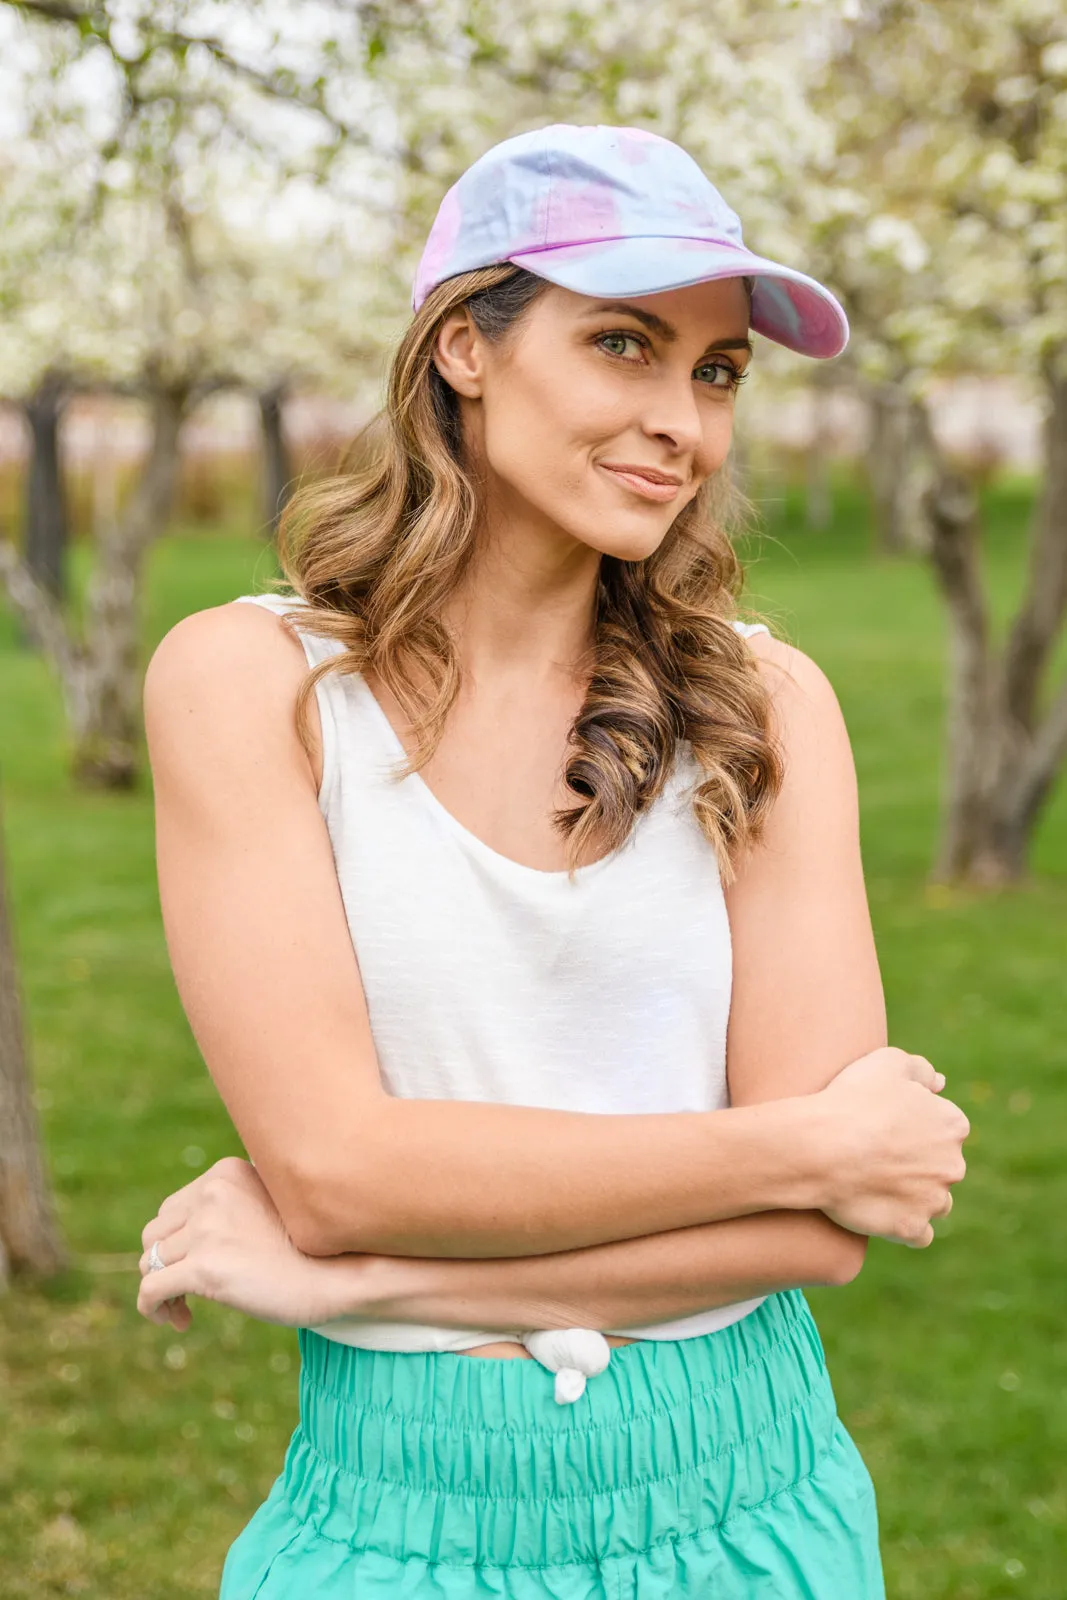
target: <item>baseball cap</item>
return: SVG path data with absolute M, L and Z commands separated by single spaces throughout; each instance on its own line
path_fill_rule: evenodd
M 743 243 L 740 221 L 692 157 L 674 142 L 641 128 L 554 124 L 505 139 L 481 155 L 446 192 L 431 228 L 414 280 L 412 306 L 417 311 L 431 290 L 447 278 L 486 265 L 509 261 L 574 292 L 599 297 L 640 296 L 711 280 L 742 276 L 754 278 L 750 326 L 788 349 L 817 358 L 836 357 L 846 346 L 849 328 L 844 311 L 831 292 L 806 274 L 752 253 Z

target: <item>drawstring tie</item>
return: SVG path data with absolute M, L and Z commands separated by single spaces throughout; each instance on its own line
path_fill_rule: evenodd
M 555 1375 L 554 1398 L 558 1404 L 575 1403 L 585 1391 L 588 1378 L 600 1374 L 608 1367 L 612 1349 L 599 1331 L 577 1328 L 566 1328 L 530 1332 L 520 1335 L 520 1340 L 531 1356 Z

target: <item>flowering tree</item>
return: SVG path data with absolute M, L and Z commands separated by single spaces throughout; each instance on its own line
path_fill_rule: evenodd
M 284 168 L 238 94 L 232 107 L 216 80 L 224 72 L 275 100 L 284 100 L 285 73 L 273 67 L 263 86 L 254 70 L 216 59 L 217 40 L 202 59 L 148 29 L 132 68 L 115 31 L 68 30 L 63 6 L 30 39 L 23 84 L 27 124 L 34 134 L 9 161 L 0 196 L 0 288 L 9 312 L 0 335 L 0 390 L 16 400 L 48 388 L 58 399 L 75 384 L 139 397 L 150 417 L 150 446 L 132 491 L 116 516 L 96 530 L 96 557 L 86 598 L 84 627 L 76 632 L 35 563 L 0 542 L 0 577 L 25 625 L 57 668 L 67 707 L 78 780 L 108 786 L 129 784 L 136 775 L 140 726 L 139 591 L 145 551 L 166 525 L 175 492 L 181 424 L 202 398 L 226 386 L 259 394 L 279 436 L 277 406 L 265 403 L 311 373 L 319 386 L 367 365 L 368 341 L 354 312 L 362 262 L 379 242 L 372 214 L 355 218 L 352 204 L 316 205 L 296 239 L 279 227 L 279 211 L 291 223 L 324 168 L 339 187 L 353 180 L 355 152 L 333 153 L 337 130 L 300 79 L 288 84 L 298 119 L 314 115 L 329 137 L 287 142 Z M 77 72 L 87 48 L 101 56 L 113 104 L 100 91 L 79 100 Z M 48 475 L 39 452 L 29 477 Z
M 7 370 L 22 370 L 21 395 L 90 380 L 141 396 L 152 415 L 152 444 L 137 486 L 113 527 L 101 529 L 84 644 L 74 642 L 40 572 L 5 547 L 0 557 L 10 597 L 61 672 L 75 738 L 75 769 L 84 780 L 116 785 L 133 780 L 137 726 L 136 601 L 142 553 L 165 523 L 173 492 L 181 423 L 201 396 L 225 385 L 258 394 L 273 468 L 272 512 L 287 480 L 280 425 L 280 399 L 305 376 L 322 386 L 378 378 L 379 357 L 404 317 L 414 259 L 443 186 L 493 139 L 546 118 L 643 121 L 700 146 L 723 143 L 723 121 L 702 111 L 709 97 L 730 105 L 731 171 L 769 198 L 784 151 L 797 140 L 804 99 L 783 94 L 788 73 L 769 69 L 747 10 L 722 0 L 716 46 L 708 50 L 706 17 L 693 0 L 677 0 L 652 18 L 633 0 L 609 14 L 590 1 L 534 7 L 525 0 L 494 0 L 465 9 L 397 5 L 388 15 L 303 3 L 277 27 L 263 5 L 216 7 L 19 0 L 38 54 L 29 97 L 37 135 L 22 197 L 23 232 L 45 233 L 47 272 L 25 273 L 26 252 L 2 277 L 18 287 L 14 338 L 23 342 L 21 361 L 8 352 Z M 76 73 L 89 63 L 100 69 L 92 105 L 76 95 Z M 297 243 L 275 224 L 302 209 L 303 235 Z M 824 8 L 808 0 L 790 27 Z M 755 8 L 785 23 L 791 8 Z M 764 115 L 769 93 L 779 105 L 777 120 Z M 38 477 L 55 456 L 41 451 Z
M 378 385 L 384 352 L 404 320 L 414 262 L 443 189 L 494 140 L 550 120 L 636 123 L 683 142 L 744 214 L 753 247 L 807 265 L 842 292 L 855 330 L 843 371 L 864 389 L 872 408 L 872 483 L 889 544 L 909 538 L 929 549 L 949 610 L 953 641 L 942 875 L 1001 881 L 1021 873 L 1031 830 L 1067 751 L 1067 688 L 1052 690 L 1047 675 L 1067 607 L 1064 189 L 1065 21 L 1053 0 L 1005 0 L 995 8 L 908 0 L 675 0 L 650 9 L 640 0 L 443 0 L 352 8 L 337 0 L 297 0 L 283 10 L 252 0 L 193 5 L 192 0 L 21 0 L 16 9 L 61 42 L 67 57 L 102 61 L 110 87 L 101 126 L 86 132 L 79 252 L 122 263 L 120 291 L 101 269 L 93 314 L 125 382 L 155 407 L 158 454 L 150 454 L 138 525 L 158 528 L 167 503 L 180 417 L 210 387 L 238 383 L 258 395 L 275 462 L 271 502 L 285 492 L 279 404 L 294 383 Z M 941 373 L 1006 370 L 1029 372 L 1048 398 L 1046 461 L 1025 598 L 1002 646 L 993 639 L 981 577 L 974 499 L 948 469 L 926 406 L 930 380 Z M 57 367 L 46 339 L 25 380 L 28 395 Z M 306 205 L 301 242 L 273 227 L 296 200 Z M 52 95 L 52 130 L 80 122 L 58 93 Z M 30 593 L 7 559 L 9 589 Z
M 838 37 L 812 99 L 835 129 L 834 157 L 815 236 L 844 292 L 856 329 L 856 360 L 869 379 L 895 399 L 909 456 L 886 464 L 899 484 L 913 483 L 916 465 L 925 540 L 948 612 L 950 641 L 947 777 L 937 874 L 944 878 L 999 885 L 1022 875 L 1034 826 L 1067 755 L 1067 681 L 1053 679 L 1053 661 L 1067 615 L 1067 100 L 1067 16 L 1050 0 L 1007 0 L 995 7 L 973 7 L 956 0 L 930 7 L 917 0 L 891 0 L 868 8 Z M 995 636 L 982 568 L 979 515 L 973 487 L 946 461 L 924 400 L 929 378 L 940 371 L 1024 373 L 1045 396 L 1046 414 L 1041 490 L 1031 531 L 1023 597 L 1002 641 Z

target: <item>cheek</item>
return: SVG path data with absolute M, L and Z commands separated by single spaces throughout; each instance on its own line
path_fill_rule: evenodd
M 734 403 L 731 397 L 707 403 L 703 420 L 702 439 L 696 463 L 697 472 L 701 478 L 711 475 L 723 466 L 729 451 L 733 435 Z
M 548 384 L 517 375 L 500 386 L 486 412 L 485 450 L 491 470 L 533 502 L 545 507 L 588 490 L 588 463 L 590 454 L 625 428 L 626 420 L 599 386 L 582 373 L 573 371 Z

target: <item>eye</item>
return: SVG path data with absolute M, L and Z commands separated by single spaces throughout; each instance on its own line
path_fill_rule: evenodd
M 700 379 L 709 383 L 709 386 L 722 389 L 736 389 L 746 377 L 746 372 L 727 361 L 719 360 L 701 363 L 695 370 L 695 375 L 699 377 L 703 373 L 709 373 L 713 375 L 710 379 Z
M 617 346 L 629 344 L 637 345 L 639 349 L 643 347 L 644 341 L 641 337 L 633 333 L 618 330 L 601 334 L 597 339 L 597 344 L 609 354 L 622 359 L 632 360 L 635 358 L 624 356 L 622 350 L 608 348 L 609 342 Z

